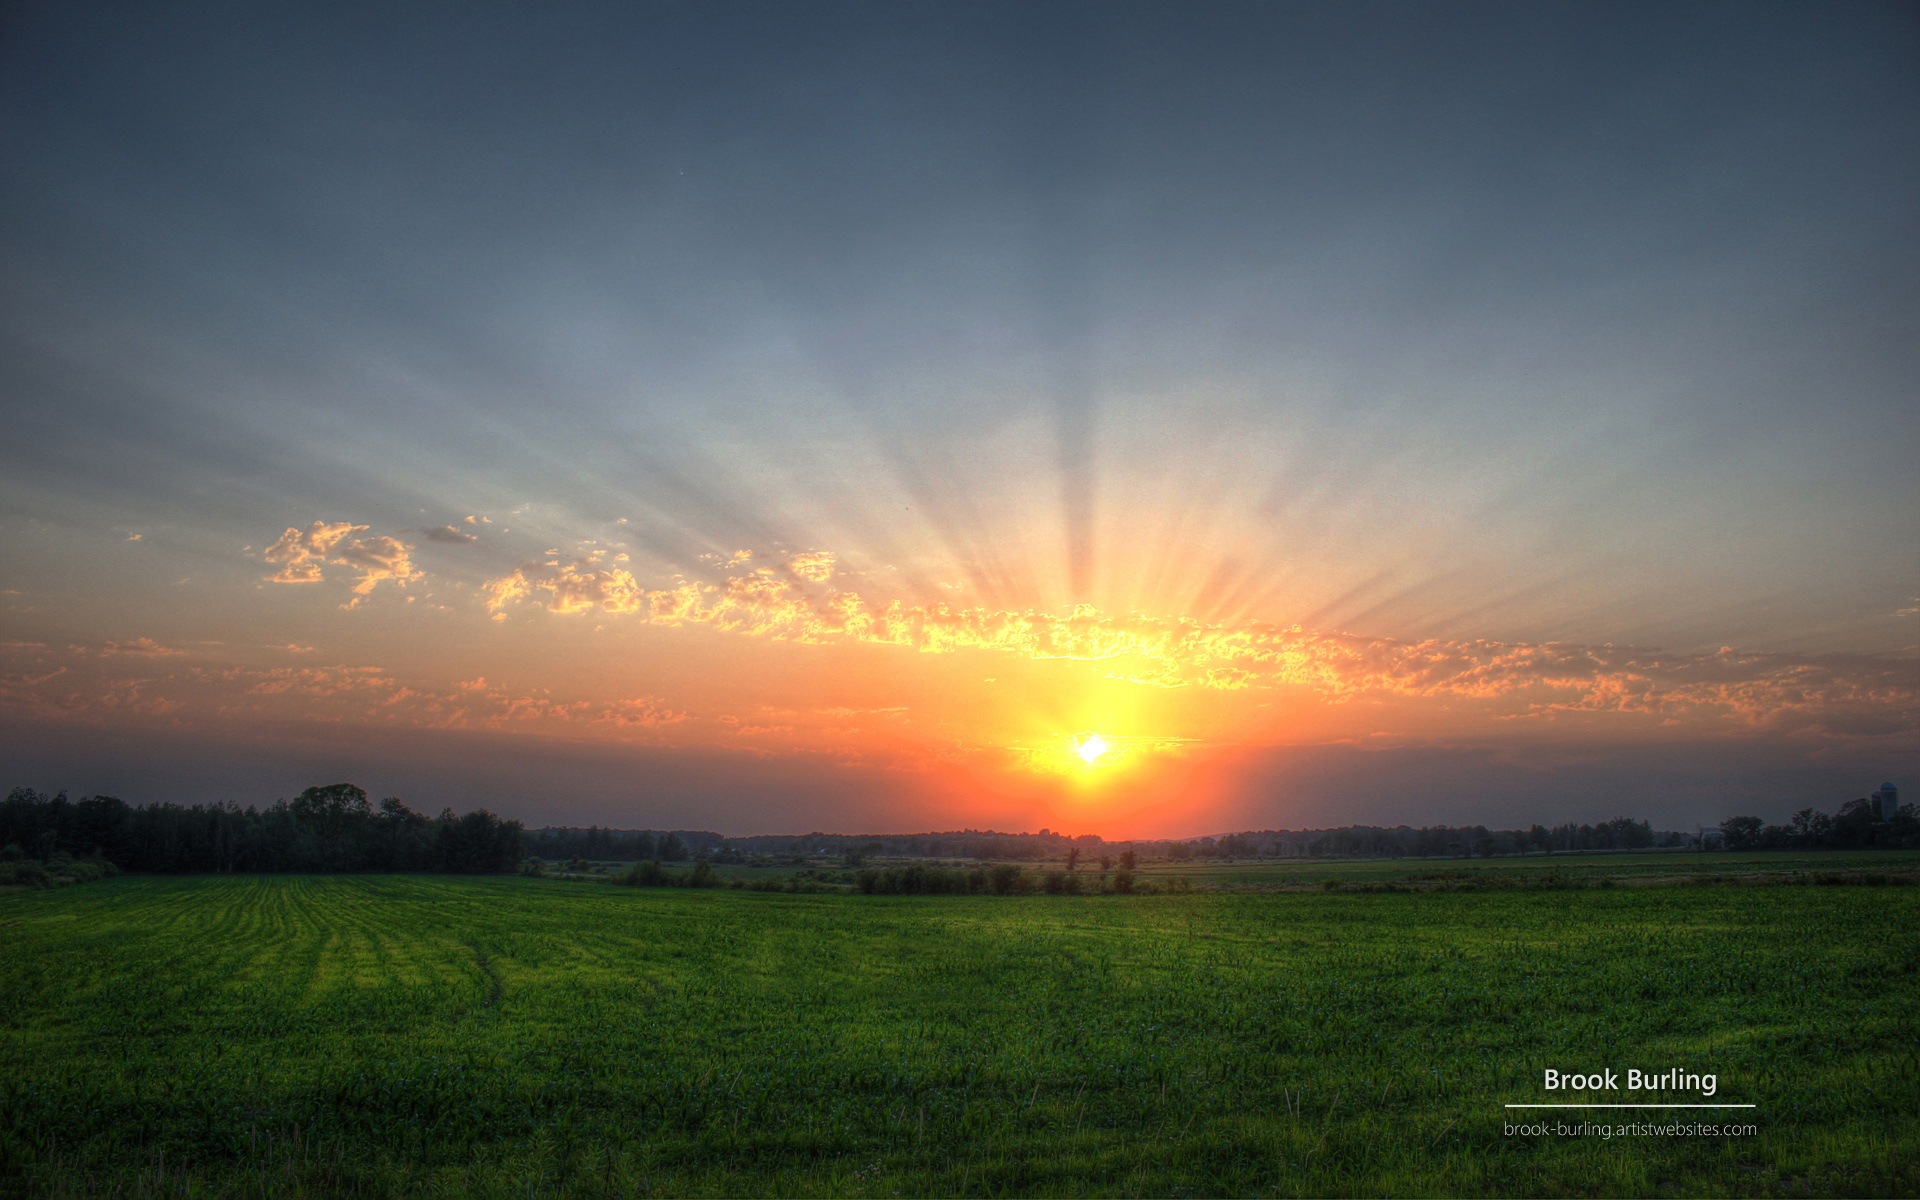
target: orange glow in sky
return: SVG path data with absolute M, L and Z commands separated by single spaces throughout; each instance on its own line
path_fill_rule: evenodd
M 342 16 L 339 37 L 273 5 L 247 30 L 188 35 L 163 9 L 106 23 L 42 4 L 0 84 L 9 170 L 0 216 L 0 754 L 14 785 L 180 802 L 257 802 L 346 779 L 430 811 L 486 804 L 527 821 L 749 833 L 1065 827 L 1120 838 L 1351 821 L 1717 820 L 1837 805 L 1920 770 L 1920 366 L 1910 300 L 1920 179 L 1902 154 L 1920 129 L 1909 9 L 1788 5 L 1730 39 L 1713 15 L 1539 6 L 1501 37 L 1457 21 L 1408 37 L 1394 9 L 1226 4 L 1197 22 L 1180 6 L 874 6 L 879 24 L 743 19 L 729 6 L 593 6 L 530 59 L 519 23 L 486 21 L 449 40 L 428 19 Z M 1728 770 L 1766 759 L 1765 808 Z M 416 38 L 445 60 L 359 52 Z

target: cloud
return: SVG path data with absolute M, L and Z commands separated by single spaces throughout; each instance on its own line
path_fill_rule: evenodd
M 836 557 L 830 552 L 821 551 L 799 554 L 789 561 L 788 567 L 797 577 L 813 582 L 823 583 L 828 581 L 833 573 Z
M 1912 602 L 1909 606 L 1896 610 L 1894 616 L 1901 618 L 1920 616 L 1920 596 L 1909 598 Z
M 482 586 L 489 611 L 502 620 L 505 608 L 538 592 L 547 594 L 542 606 L 555 613 L 570 614 L 598 611 L 615 614 L 635 613 L 645 601 L 645 594 L 628 569 L 600 569 L 590 560 L 577 560 L 565 568 L 553 563 L 526 563 L 506 576 L 488 581 Z
M 477 535 L 461 530 L 450 523 L 425 530 L 425 535 L 428 540 L 441 543 L 456 544 L 471 543 L 477 541 Z
M 382 535 L 363 539 L 353 539 L 341 547 L 331 562 L 361 571 L 361 577 L 352 589 L 356 596 L 366 596 L 381 580 L 392 580 L 400 586 L 422 574 L 413 568 L 410 559 L 411 547 L 390 536 Z
M 148 655 L 138 660 L 139 678 L 119 674 L 127 660 L 108 660 L 104 654 L 79 656 L 69 665 L 36 664 L 35 669 L 0 671 L 0 720 L 43 719 L 98 727 L 131 717 L 162 718 L 168 727 L 234 729 L 244 725 L 308 730 L 317 723 L 378 727 L 524 731 L 593 739 L 656 741 L 691 718 L 660 697 L 648 695 L 556 696 L 541 687 L 526 691 L 491 684 L 483 677 L 450 682 L 404 675 L 386 667 L 348 664 L 300 665 L 208 664 L 204 659 L 170 654 Z
M 409 561 L 412 547 L 386 534 L 358 538 L 369 526 L 315 520 L 304 531 L 290 526 L 264 553 L 266 562 L 280 564 L 282 569 L 266 578 L 270 582 L 289 584 L 319 583 L 324 579 L 323 565 L 342 566 L 360 574 L 352 590 L 356 598 L 347 605 L 353 607 L 385 579 L 401 586 L 422 576 Z
M 139 637 L 127 642 L 108 641 L 98 653 L 102 658 L 120 655 L 129 655 L 143 657 L 171 657 L 183 655 L 186 651 L 161 645 L 149 637 Z
M 337 544 L 355 532 L 370 528 L 343 522 L 328 523 L 316 520 L 304 531 L 290 526 L 262 555 L 268 563 L 280 563 L 283 569 L 268 577 L 269 582 L 288 584 L 317 583 L 323 581 L 322 565 Z
M 592 719 L 623 727 L 657 728 L 686 721 L 688 714 L 668 708 L 658 698 L 644 697 L 614 702 L 600 707 Z
M 489 609 L 500 620 L 513 605 L 531 600 L 559 615 L 593 611 L 630 616 L 658 625 L 698 624 L 742 635 L 812 643 L 847 641 L 898 646 L 929 654 L 977 651 L 1099 664 L 1110 677 L 1151 686 L 1217 689 L 1300 688 L 1336 703 L 1363 698 L 1421 698 L 1479 702 L 1501 717 L 1547 719 L 1606 713 L 1634 715 L 1662 725 L 1705 719 L 1756 729 L 1873 734 L 1920 730 L 1920 661 L 1867 655 L 1803 656 L 1738 652 L 1730 647 L 1713 654 L 1676 654 L 1631 647 L 1436 639 L 1403 642 L 1262 623 L 1220 624 L 1182 618 L 1106 613 L 1084 604 L 1060 613 L 876 602 L 851 592 L 816 594 L 794 582 L 800 571 L 762 568 L 715 583 L 682 582 L 671 588 L 644 590 L 629 572 L 579 562 L 531 564 L 486 584 Z

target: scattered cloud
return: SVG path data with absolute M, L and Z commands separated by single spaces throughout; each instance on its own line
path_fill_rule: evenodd
M 365 597 L 381 580 L 391 580 L 400 586 L 422 576 L 410 563 L 411 547 L 392 537 L 383 535 L 362 539 L 353 539 L 341 547 L 332 562 L 361 571 L 361 576 L 352 589 L 357 597 Z
M 1901 618 L 1920 616 L 1920 596 L 1910 598 L 1911 604 L 1895 611 L 1895 616 Z
M 613 702 L 600 708 L 592 719 L 624 727 L 657 728 L 682 722 L 688 719 L 688 714 L 668 708 L 658 698 L 643 697 L 634 699 Z
M 143 657 L 172 657 L 184 655 L 185 651 L 175 648 L 165 646 L 148 637 L 139 637 L 127 642 L 111 641 L 107 642 L 98 653 L 103 658 L 121 655 L 129 655 Z
M 138 542 L 144 539 L 141 533 L 129 533 L 125 540 L 128 542 Z
M 268 577 L 269 582 L 288 584 L 318 583 L 323 580 L 322 566 L 335 546 L 352 534 L 370 528 L 343 522 L 328 523 L 316 520 L 304 531 L 290 526 L 263 554 L 267 562 L 281 564 L 281 570 Z
M 401 586 L 422 576 L 410 562 L 412 547 L 388 535 L 355 536 L 367 532 L 369 526 L 315 520 L 304 531 L 290 526 L 263 554 L 267 562 L 281 565 L 280 570 L 266 578 L 270 582 L 289 584 L 320 583 L 324 578 L 323 566 L 340 566 L 360 574 L 352 590 L 356 598 L 346 606 L 354 607 L 382 581 L 390 580 Z
M 830 552 L 820 551 L 800 554 L 789 560 L 787 566 L 797 577 L 813 582 L 822 583 L 827 582 L 832 576 L 835 564 L 835 556 Z
M 139 678 L 124 677 L 99 656 L 81 657 L 66 665 L 0 673 L 0 717 L 58 720 L 95 726 L 132 716 L 164 719 L 170 728 L 212 724 L 230 730 L 236 722 L 368 724 L 390 727 L 521 730 L 589 738 L 657 740 L 658 735 L 691 719 L 659 696 L 555 696 L 546 689 L 523 691 L 491 684 L 483 677 L 447 683 L 401 675 L 388 667 L 347 664 L 283 665 L 206 665 L 203 660 L 162 656 L 141 660 Z
M 466 532 L 451 523 L 425 530 L 425 535 L 428 540 L 441 543 L 456 544 L 471 543 L 477 541 L 477 535 Z
M 1504 718 L 1555 718 L 1597 713 L 1635 714 L 1665 724 L 1706 718 L 1752 728 L 1870 733 L 1920 730 L 1920 662 L 1872 655 L 1806 656 L 1746 653 L 1727 647 L 1714 654 L 1672 654 L 1632 647 L 1437 639 L 1396 641 L 1259 623 L 1224 625 L 1189 619 L 1106 613 L 1085 604 L 1061 613 L 873 602 L 853 592 L 816 594 L 796 583 L 800 570 L 761 568 L 714 583 L 682 582 L 671 588 L 645 590 L 629 572 L 579 562 L 531 564 L 486 584 L 489 608 L 498 620 L 515 604 L 531 601 L 558 615 L 593 611 L 634 617 L 658 625 L 699 624 L 737 634 L 811 643 L 848 641 L 899 646 L 930 654 L 978 651 L 1100 664 L 1110 677 L 1143 685 L 1217 689 L 1304 688 L 1336 703 L 1364 697 L 1440 698 L 1483 702 Z
M 535 592 L 546 593 L 542 605 L 554 613 L 573 614 L 595 611 L 617 614 L 636 613 L 647 598 L 630 571 L 621 568 L 601 569 L 589 558 L 561 568 L 555 561 L 524 564 L 507 575 L 482 584 L 489 611 L 498 619 L 504 619 L 506 609 L 515 602 L 534 596 Z

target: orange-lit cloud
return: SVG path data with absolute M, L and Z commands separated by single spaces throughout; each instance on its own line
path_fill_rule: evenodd
M 280 565 L 280 570 L 266 577 L 269 582 L 288 584 L 318 583 L 324 579 L 324 565 L 341 566 L 360 575 L 353 588 L 355 606 L 381 582 L 389 580 L 400 586 L 421 577 L 410 561 L 412 547 L 388 535 L 354 536 L 367 531 L 369 526 L 314 520 L 304 531 L 290 526 L 264 553 L 265 561 Z
M 127 641 L 107 641 L 97 653 L 102 657 L 111 657 L 119 655 L 129 655 L 141 657 L 172 657 L 182 655 L 184 651 L 163 645 L 148 637 L 140 637 Z
M 51 662 L 58 652 L 40 646 L 19 655 L 35 659 L 33 667 L 0 673 L 0 712 L 95 725 L 128 714 L 229 723 L 241 719 L 369 723 L 449 729 L 520 729 L 587 736 L 603 734 L 629 740 L 636 734 L 668 729 L 688 721 L 689 714 L 654 695 L 558 696 L 546 689 L 517 690 L 490 685 L 484 677 L 447 684 L 371 665 L 267 666 L 227 661 L 209 653 L 140 654 L 137 676 L 123 673 L 124 642 L 96 648 L 73 646 L 64 651 L 65 664 Z
M 835 564 L 835 556 L 830 552 L 823 551 L 800 554 L 789 560 L 787 566 L 798 577 L 811 582 L 824 583 L 831 578 Z
M 520 568 L 485 585 L 489 608 L 498 620 L 517 604 L 532 601 L 551 612 L 629 615 L 658 626 L 702 625 L 731 633 L 806 643 L 856 642 L 904 647 L 926 654 L 978 651 L 1092 663 L 1110 678 L 1152 687 L 1213 689 L 1302 688 L 1334 703 L 1368 696 L 1483 701 L 1501 716 L 1543 718 L 1588 713 L 1632 714 L 1665 723 L 1712 718 L 1765 729 L 1803 727 L 1864 732 L 1920 729 L 1920 662 L 1877 656 L 1801 656 L 1751 653 L 1671 654 L 1632 647 L 1437 639 L 1407 641 L 1322 632 L 1265 623 L 1219 624 L 1184 618 L 1105 613 L 1085 605 L 1058 614 L 871 601 L 859 594 L 812 586 L 812 574 L 764 567 L 714 583 L 687 582 L 648 591 L 627 570 L 553 561 Z

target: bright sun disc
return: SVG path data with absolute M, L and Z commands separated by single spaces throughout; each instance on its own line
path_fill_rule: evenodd
M 1087 764 L 1091 765 L 1109 749 L 1108 743 L 1097 734 L 1088 733 L 1076 739 L 1076 751 Z

